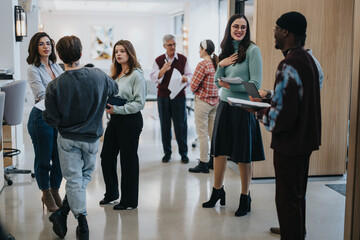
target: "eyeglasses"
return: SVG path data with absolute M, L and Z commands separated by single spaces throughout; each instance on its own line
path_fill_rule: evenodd
M 166 47 L 170 47 L 174 46 L 175 48 L 176 44 L 177 43 L 172 43 L 174 44 L 165 44 Z
M 38 46 L 45 46 L 43 45 L 50 46 L 51 45 L 50 41 L 45 42 L 47 43 L 42 42 L 38 42 Z
M 241 26 L 236 24 L 231 27 L 235 30 L 240 30 L 244 31 L 248 28 L 247 27 L 246 25 L 241 25 Z

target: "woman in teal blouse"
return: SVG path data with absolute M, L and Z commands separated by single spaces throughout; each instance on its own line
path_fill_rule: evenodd
M 247 18 L 243 15 L 233 15 L 229 20 L 227 24 L 223 41 L 221 43 L 221 52 L 219 56 L 220 61 L 214 79 L 216 85 L 221 89 L 220 102 L 216 114 L 210 154 L 214 155 L 214 184 L 211 197 L 208 202 L 202 203 L 204 208 L 212 208 L 220 198 L 220 205 L 225 205 L 225 192 L 223 187 L 223 183 L 226 167 L 226 160 L 228 156 L 233 161 L 238 164 L 240 174 L 241 186 L 241 192 L 239 206 L 234 216 L 242 216 L 247 214 L 250 210 L 251 199 L 249 190 L 252 172 L 252 161 L 265 160 L 260 129 L 259 124 L 254 115 L 241 108 L 228 105 L 228 97 L 250 100 L 242 84 L 230 84 L 219 79 L 222 77 L 240 77 L 243 81 L 252 82 L 259 90 L 262 82 L 262 62 L 260 49 L 250 40 L 250 30 Z
M 139 138 L 143 125 L 143 119 L 140 111 L 144 108 L 147 90 L 145 81 L 141 67 L 137 60 L 135 50 L 131 42 L 124 40 L 120 40 L 114 46 L 112 58 L 113 63 L 111 76 L 118 85 L 119 90 L 118 97 L 126 100 L 125 105 L 119 106 L 108 104 L 107 113 L 111 114 L 111 119 L 106 129 L 103 146 L 101 154 L 101 163 L 106 189 L 104 199 L 100 201 L 100 204 L 107 204 L 119 198 L 117 171 L 117 157 L 120 150 L 121 178 L 121 198 L 120 203 L 114 206 L 114 210 L 136 209 L 138 204 L 139 166 L 138 150 Z

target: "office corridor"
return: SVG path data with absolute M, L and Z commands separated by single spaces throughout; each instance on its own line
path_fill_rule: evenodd
M 139 207 L 134 210 L 116 211 L 112 209 L 112 205 L 99 206 L 99 201 L 103 198 L 104 186 L 99 157 L 87 193 L 88 222 L 90 230 L 90 239 L 99 240 L 121 239 L 125 240 L 152 239 L 166 240 L 187 239 L 251 239 L 255 240 L 268 239 L 280 239 L 280 236 L 269 233 L 269 227 L 278 225 L 274 200 L 275 192 L 274 180 L 253 180 L 251 185 L 252 211 L 246 216 L 237 218 L 233 215 L 239 205 L 240 183 L 238 174 L 231 168 L 227 169 L 225 178 L 226 206 L 220 207 L 219 202 L 214 209 L 203 209 L 200 204 L 209 199 L 213 181 L 213 170 L 208 174 L 196 174 L 188 172 L 188 168 L 196 165 L 199 152 L 198 148 L 191 148 L 191 143 L 196 137 L 193 112 L 189 115 L 188 120 L 189 129 L 188 138 L 190 164 L 181 164 L 175 140 L 173 140 L 173 151 L 172 160 L 168 163 L 162 163 L 161 159 L 163 155 L 162 150 L 160 132 L 158 119 L 153 116 L 153 105 L 150 101 L 142 112 L 144 120 L 144 126 L 139 145 L 140 177 Z M 10 186 L 5 186 L 0 195 L 0 218 L 7 229 L 18 240 L 40 240 L 59 239 L 52 231 L 52 225 L 48 219 L 50 213 L 42 209 L 41 193 L 38 189 L 35 180 L 28 175 L 19 175 L 14 177 L 14 184 Z M 330 178 L 311 178 L 308 185 L 307 198 L 307 239 L 316 240 L 338 240 L 343 238 L 345 197 L 324 185 L 328 183 L 345 183 L 344 177 L 332 177 Z M 27 103 L 25 110 L 23 129 L 24 127 L 25 156 L 19 167 L 32 169 L 33 159 L 33 151 L 31 141 L 26 129 L 28 115 L 31 109 L 31 104 Z M 70 212 L 68 219 L 68 232 L 65 239 L 76 239 L 75 230 L 78 223 Z M 63 180 L 60 191 L 62 197 L 65 192 L 65 182 Z

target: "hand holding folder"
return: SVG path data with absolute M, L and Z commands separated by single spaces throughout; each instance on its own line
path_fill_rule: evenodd
M 122 106 L 126 104 L 127 100 L 119 97 L 111 96 L 110 96 L 107 101 L 106 108 L 109 109 L 111 108 L 107 105 L 107 104 L 119 106 Z

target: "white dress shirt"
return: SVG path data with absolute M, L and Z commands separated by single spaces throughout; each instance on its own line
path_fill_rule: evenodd
M 160 78 L 158 78 L 160 70 L 160 69 L 156 61 L 154 61 L 152 69 L 150 76 L 151 80 L 155 83 L 156 83 L 160 84 L 162 81 L 165 74 Z M 184 72 L 184 76 L 187 77 L 188 81 L 188 83 L 192 76 L 188 62 L 187 60 L 185 65 Z M 165 56 L 167 61 L 172 63 L 176 57 L 177 60 L 178 59 L 178 55 L 176 52 L 172 60 L 165 52 Z

